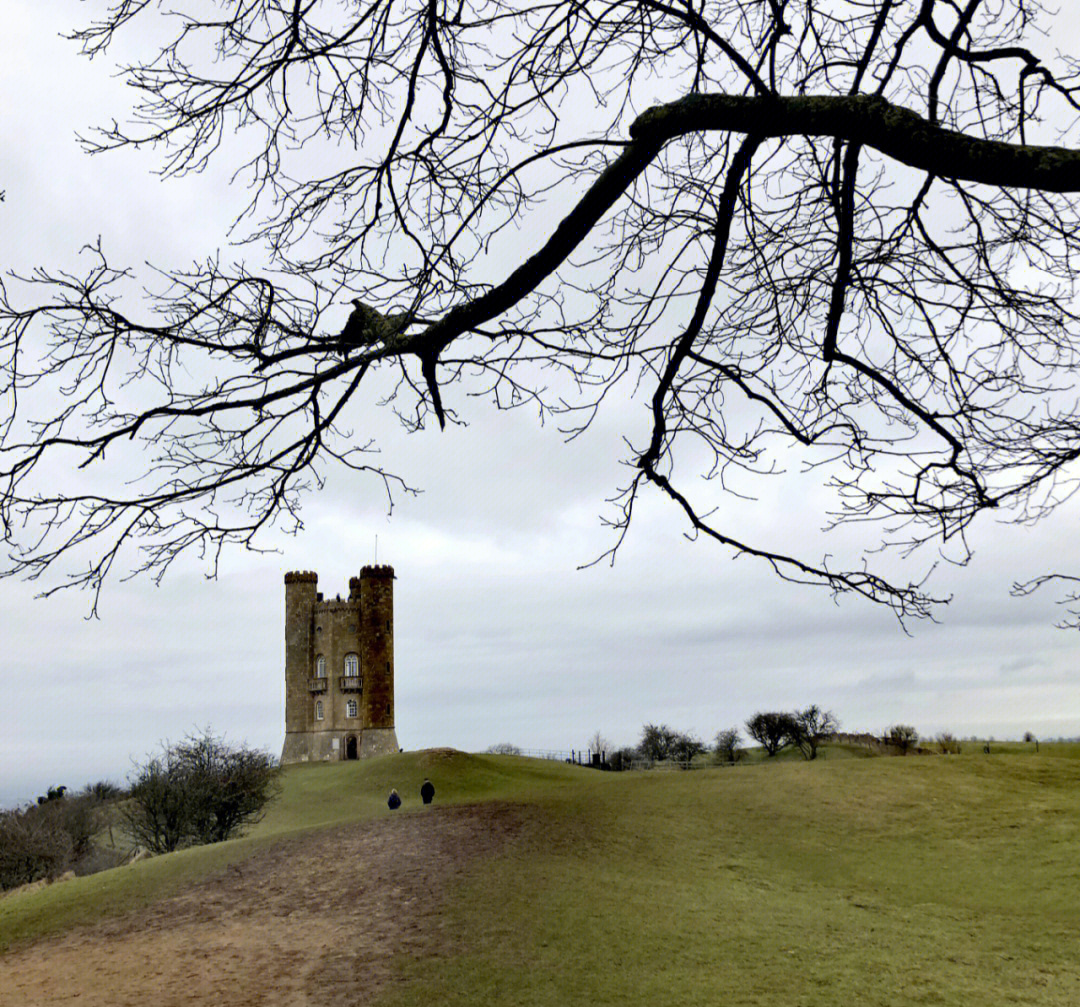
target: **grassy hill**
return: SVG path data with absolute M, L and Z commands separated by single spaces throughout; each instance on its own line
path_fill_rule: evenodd
M 259 856 L 302 831 L 386 818 L 385 793 L 393 785 L 406 797 L 405 814 L 423 814 L 415 794 L 424 774 L 438 786 L 437 804 L 518 801 L 527 810 L 520 833 L 490 855 L 473 860 L 453 881 L 438 911 L 455 944 L 435 957 L 415 948 L 394 957 L 394 980 L 380 993 L 379 1004 L 710 1004 L 966 1004 L 978 1002 L 1075 1006 L 1080 994 L 1080 760 L 1044 753 L 1036 758 L 977 754 L 945 758 L 828 758 L 694 772 L 608 774 L 537 760 L 433 751 L 403 754 L 369 762 L 290 768 L 281 799 L 250 837 L 175 854 L 0 901 L 0 947 L 148 903 L 240 860 Z
M 209 846 L 192 848 L 44 888 L 0 897 L 0 952 L 15 944 L 143 907 L 272 847 L 277 842 L 306 831 L 386 817 L 386 796 L 392 786 L 406 796 L 405 812 L 420 800 L 415 796 L 425 775 L 438 781 L 438 806 L 511 799 L 527 801 L 593 782 L 600 774 L 558 762 L 490 756 L 473 756 L 443 748 L 347 763 L 299 765 L 285 768 L 282 791 L 261 822 L 241 838 Z

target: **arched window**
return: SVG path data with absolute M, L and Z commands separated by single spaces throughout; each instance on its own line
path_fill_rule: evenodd
M 358 716 L 358 705 L 356 700 L 347 700 L 347 717 L 354 718 Z
M 315 708 L 315 720 L 324 720 L 324 709 L 322 700 L 317 700 Z
M 321 678 L 326 678 L 326 661 L 325 657 L 321 655 L 317 657 L 316 664 L 316 677 Z
M 358 656 L 354 653 L 346 655 L 344 661 L 344 675 L 347 677 L 357 677 L 359 674 L 359 663 Z

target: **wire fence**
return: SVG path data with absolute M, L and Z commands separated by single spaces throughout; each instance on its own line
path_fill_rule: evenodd
M 628 758 L 621 752 L 596 751 L 587 749 L 552 750 L 519 748 L 507 745 L 505 750 L 492 752 L 495 754 L 510 754 L 562 762 L 604 770 L 626 771 L 635 770 L 691 770 L 714 769 L 752 764 L 741 760 L 736 762 L 701 759 L 695 761 L 655 760 L 639 757 Z
M 498 746 L 488 751 L 492 754 L 509 754 L 588 766 L 605 765 L 608 761 L 608 753 L 593 751 L 586 749 L 580 750 L 576 749 L 562 750 L 531 749 L 508 745 Z
M 604 770 L 624 771 L 641 770 L 677 771 L 700 770 L 713 770 L 767 764 L 770 760 L 752 756 L 748 758 L 740 757 L 733 761 L 723 759 L 713 752 L 705 753 L 690 761 L 646 759 L 625 749 L 613 751 L 582 749 L 557 750 L 522 748 L 507 743 L 488 749 L 489 754 L 508 754 L 569 763 Z M 830 738 L 831 742 L 846 748 L 861 748 L 878 755 L 903 755 L 905 750 L 893 743 L 889 737 L 863 733 L 838 732 Z M 935 745 L 926 747 L 915 745 L 906 750 L 912 754 L 923 755 L 943 753 L 947 752 L 940 739 Z M 987 754 L 995 754 L 1002 748 L 990 739 L 964 738 L 964 743 L 976 743 Z M 1080 738 L 1043 738 L 1044 743 L 1074 744 L 1080 742 Z M 814 757 L 824 760 L 830 755 L 828 747 L 820 747 Z M 960 739 L 956 739 L 954 752 L 961 751 Z M 1036 752 L 1039 740 L 1031 738 Z M 1019 744 L 1019 742 L 1004 742 L 1002 744 Z M 746 755 L 741 749 L 738 756 Z
M 585 750 L 562 750 L 528 749 L 522 748 L 517 750 L 512 754 L 518 754 L 522 756 L 586 765 L 591 764 L 592 753 Z

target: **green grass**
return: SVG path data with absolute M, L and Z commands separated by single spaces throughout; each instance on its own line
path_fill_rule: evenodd
M 817 755 L 817 760 L 826 760 L 876 757 L 878 753 L 864 746 L 844 743 L 831 742 L 820 744 Z M 757 763 L 783 761 L 805 761 L 800 749 L 792 744 L 778 750 L 775 756 L 769 757 L 763 748 L 757 747 L 743 749 L 739 762 Z
M 512 798 L 521 799 L 575 785 L 584 777 L 599 775 L 585 769 L 556 762 L 431 750 L 347 763 L 300 765 L 285 769 L 282 792 L 262 820 L 243 837 L 210 846 L 189 849 L 39 889 L 0 898 L 0 952 L 15 944 L 141 907 L 168 896 L 266 848 L 269 844 L 299 831 L 372 818 L 387 813 L 385 799 L 392 785 L 400 791 L 406 809 L 419 802 L 419 786 L 427 774 L 436 777 L 440 805 Z
M 790 758 L 745 767 L 686 772 L 611 774 L 519 758 L 411 753 L 363 763 L 297 767 L 287 771 L 282 799 L 248 838 L 214 847 L 192 850 L 0 901 L 0 946 L 153 900 L 296 831 L 385 814 L 385 793 L 393 784 L 412 805 L 424 774 L 436 780 L 439 804 L 501 799 L 523 800 L 537 811 L 516 841 L 496 856 L 472 861 L 441 909 L 457 942 L 433 959 L 401 957 L 397 982 L 384 990 L 379 1007 L 492 1003 L 542 1007 L 567 1004 L 803 1005 L 1023 1004 L 1074 1007 L 1080 995 L 1080 760 L 1043 744 L 1037 759 L 1019 745 L 988 757 L 981 752 L 946 758 L 854 758 L 832 752 L 812 763 Z
M 378 1002 L 383 1007 L 420 1003 L 598 1004 L 871 1005 L 1009 1003 L 1071 1006 L 1080 1003 L 1080 857 L 1080 764 L 1072 760 L 980 757 L 790 761 L 717 772 L 599 775 L 599 785 L 544 800 L 543 826 L 521 849 L 492 861 L 458 891 L 449 910 L 453 931 L 468 935 L 466 951 L 444 960 L 402 962 L 400 982 Z
M 964 753 L 982 753 L 985 744 L 990 744 L 991 754 L 1025 755 L 1080 759 L 1080 742 L 1050 742 L 1040 741 L 1037 750 L 1035 742 L 983 740 L 962 741 Z
M 425 775 L 436 779 L 438 804 L 458 804 L 512 797 L 524 799 L 580 781 L 590 771 L 558 762 L 504 756 L 474 755 L 440 749 L 411 753 L 403 753 L 372 760 L 291 766 L 284 772 L 284 791 L 252 833 L 253 838 L 278 836 L 301 829 L 371 818 L 386 813 L 386 798 L 391 787 L 397 788 L 403 799 L 405 808 L 420 803 L 419 790 Z

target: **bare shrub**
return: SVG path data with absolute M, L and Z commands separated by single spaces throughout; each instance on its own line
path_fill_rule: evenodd
M 133 839 L 155 853 L 169 852 L 182 846 L 207 844 L 227 839 L 261 818 L 266 805 L 278 791 L 280 770 L 272 756 L 263 751 L 231 745 L 207 729 L 174 745 L 163 744 L 162 750 L 139 769 L 130 790 L 130 801 L 124 809 L 125 822 Z
M 83 788 L 82 794 L 90 796 L 102 802 L 116 800 L 123 797 L 125 793 L 122 787 L 111 781 L 105 780 L 101 780 L 87 785 Z
M 598 730 L 589 738 L 586 744 L 586 750 L 595 753 L 599 753 L 605 755 L 612 750 L 612 746 L 609 740 Z
M 696 756 L 706 751 L 706 747 L 702 740 L 691 733 L 676 732 L 669 748 L 668 758 L 686 769 L 690 768 L 691 763 Z
M 746 722 L 747 731 L 752 738 L 762 745 L 769 757 L 775 756 L 779 750 L 794 742 L 798 736 L 798 725 L 793 715 L 785 712 L 759 712 Z
M 919 738 L 918 732 L 912 725 L 895 724 L 886 731 L 885 742 L 900 750 L 901 754 L 906 755 L 908 751 L 917 745 Z
M 647 724 L 643 725 L 641 741 L 639 742 L 638 749 L 642 757 L 650 761 L 662 761 L 669 758 L 678 735 L 675 731 L 663 724 Z
M 793 738 L 806 760 L 816 759 L 819 745 L 836 734 L 839 728 L 839 722 L 831 711 L 823 711 L 816 705 L 811 705 L 802 711 L 797 711 L 792 715 L 795 726 Z
M 521 755 L 522 751 L 520 747 L 508 742 L 504 742 L 491 745 L 486 751 L 490 754 L 507 755 Z
M 72 843 L 70 838 L 51 816 L 41 813 L 38 807 L 33 806 L 25 810 L 12 810 L 0 812 L 0 889 L 4 890 L 43 879 L 53 879 L 68 869 L 72 859 Z
M 623 747 L 611 753 L 609 757 L 609 764 L 613 770 L 620 771 L 630 770 L 640 758 L 640 754 L 637 748 L 630 747 Z
M 77 860 L 83 857 L 90 851 L 92 838 L 100 830 L 102 821 L 101 804 L 94 796 L 79 795 L 74 797 L 67 797 L 53 806 L 48 806 L 45 813 L 57 827 L 67 834 L 71 842 L 73 859 Z
M 936 740 L 939 749 L 942 754 L 960 754 L 962 749 L 961 742 L 951 733 L 946 731 L 938 734 Z
M 714 750 L 720 762 L 733 764 L 738 761 L 741 754 L 739 747 L 741 739 L 737 728 L 730 728 L 718 732 L 715 737 L 715 743 Z

